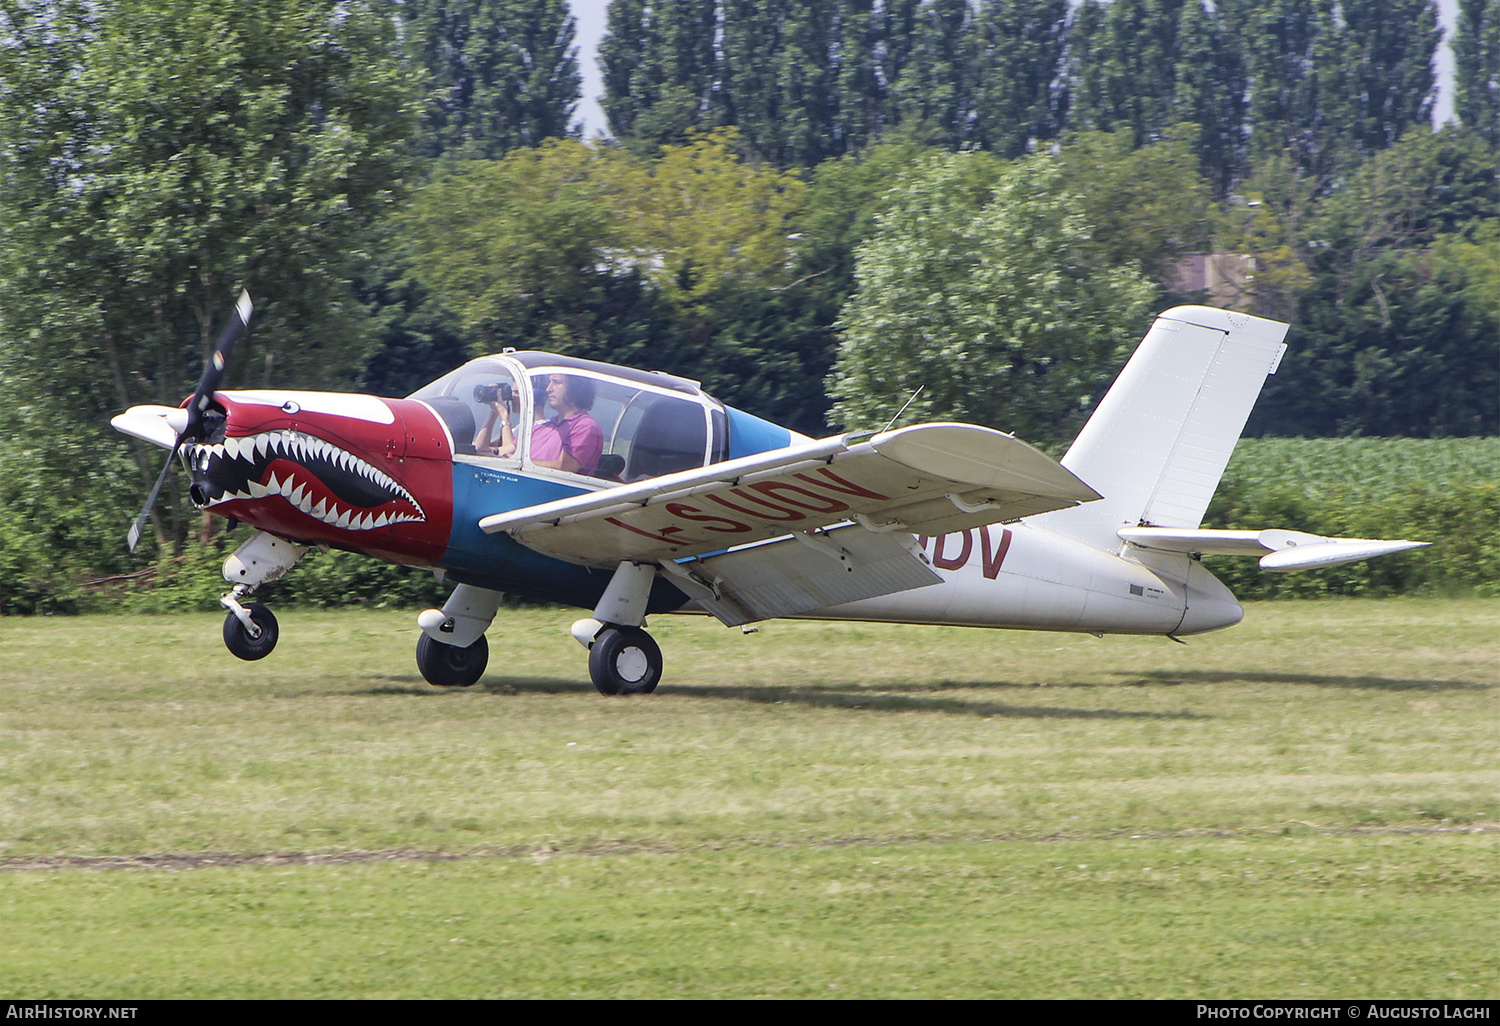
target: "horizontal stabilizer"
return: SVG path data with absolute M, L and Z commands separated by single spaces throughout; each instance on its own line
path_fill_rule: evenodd
M 1334 538 L 1283 529 L 1255 531 L 1216 530 L 1195 530 L 1172 528 L 1138 527 L 1119 529 L 1119 538 L 1141 548 L 1198 555 L 1235 555 L 1260 557 L 1259 564 L 1263 569 L 1285 571 L 1326 567 L 1425 546 L 1430 543 L 1401 540 Z
M 1387 540 L 1332 538 L 1320 543 L 1282 550 L 1264 556 L 1259 562 L 1261 569 L 1287 571 L 1331 566 L 1425 546 L 1430 543 L 1399 540 Z

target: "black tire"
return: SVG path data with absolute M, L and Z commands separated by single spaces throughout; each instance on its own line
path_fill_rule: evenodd
M 483 635 L 469 647 L 458 647 L 437 642 L 425 633 L 418 638 L 415 660 L 422 675 L 430 684 L 445 687 L 467 687 L 476 683 L 484 672 L 488 659 L 488 643 Z
M 260 631 L 259 637 L 253 637 L 234 612 L 230 612 L 226 617 L 223 629 L 224 643 L 231 653 L 242 660 L 251 661 L 258 660 L 270 654 L 277 644 L 279 633 L 277 620 L 269 608 L 259 603 L 249 603 L 245 607 L 252 621 Z
M 642 629 L 609 626 L 599 633 L 590 649 L 589 660 L 590 675 L 597 690 L 603 695 L 646 694 L 653 692 L 660 680 L 663 666 L 662 654 L 656 642 Z

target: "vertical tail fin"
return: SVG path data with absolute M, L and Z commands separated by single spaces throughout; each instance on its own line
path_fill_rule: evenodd
M 1104 496 L 1102 500 L 1038 517 L 1047 528 L 1101 549 L 1118 552 L 1122 543 L 1116 532 L 1123 527 L 1149 526 L 1197 528 L 1268 374 L 1274 373 L 1285 349 L 1286 324 L 1228 311 L 1192 306 L 1173 308 L 1159 316 L 1060 463 Z

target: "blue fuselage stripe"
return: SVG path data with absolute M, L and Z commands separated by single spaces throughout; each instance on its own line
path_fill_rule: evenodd
M 583 488 L 559 482 L 463 463 L 453 464 L 453 520 L 448 547 L 439 565 L 447 571 L 447 577 L 454 581 L 539 600 L 589 608 L 596 606 L 611 578 L 614 568 L 596 569 L 567 563 L 531 550 L 503 533 L 488 535 L 478 527 L 478 520 L 487 515 L 548 502 L 585 492 Z M 682 606 L 688 597 L 659 577 L 653 589 L 647 612 L 662 612 Z

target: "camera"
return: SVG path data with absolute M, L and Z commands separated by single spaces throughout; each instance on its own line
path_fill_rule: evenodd
M 507 404 L 513 404 L 513 391 L 510 383 L 492 383 L 476 385 L 473 391 L 474 400 L 479 403 L 486 404 L 498 401 Z

